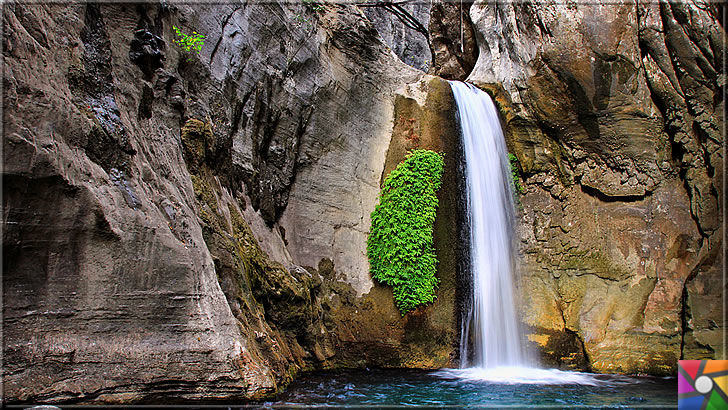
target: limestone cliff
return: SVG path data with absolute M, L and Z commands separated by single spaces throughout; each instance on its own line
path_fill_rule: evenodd
M 389 9 L 381 6 L 388 2 L 361 2 L 363 11 L 367 17 L 373 24 L 382 40 L 391 48 L 400 60 L 411 66 L 426 72 L 432 67 L 433 58 L 427 34 L 416 30 L 404 24 L 402 19 L 412 18 L 411 26 L 418 24 L 423 28 L 429 27 L 432 6 L 430 2 L 420 2 L 402 3 L 396 12 L 400 14 L 400 18 Z
M 509 148 L 517 155 L 525 182 L 520 220 L 523 315 L 532 332 L 529 337 L 551 363 L 603 372 L 673 374 L 677 359 L 723 358 L 722 288 L 723 154 L 724 135 L 725 37 L 720 6 L 707 2 L 627 2 L 605 5 L 593 3 L 520 3 L 474 4 L 470 14 L 478 33 L 479 60 L 469 78 L 495 95 L 507 129 Z
M 374 208 L 395 122 L 395 102 L 409 94 L 408 83 L 426 97 L 430 77 L 403 64 L 383 43 L 362 11 L 354 6 L 283 3 L 250 4 L 4 4 L 3 268 L 3 386 L 5 403 L 41 401 L 127 403 L 184 400 L 212 401 L 261 398 L 277 392 L 300 370 L 344 366 L 393 366 L 438 367 L 450 364 L 456 336 L 452 305 L 431 321 L 426 309 L 403 320 L 392 303 L 391 290 L 372 284 L 364 251 L 370 211 Z M 201 53 L 185 53 L 175 44 L 172 26 L 206 35 Z M 446 118 L 455 118 L 447 105 L 441 110 Z M 430 335 L 432 321 L 442 337 Z M 451 124 L 444 130 L 455 139 Z M 440 95 L 450 90 L 440 84 Z
M 403 64 L 408 36 L 391 24 L 390 49 L 363 10 L 350 4 L 279 2 L 209 4 L 4 4 L 3 177 L 3 394 L 5 403 L 48 402 L 142 403 L 247 400 L 271 396 L 302 370 L 365 366 L 434 368 L 457 365 L 458 301 L 469 285 L 461 281 L 467 260 L 463 245 L 459 133 L 448 83 Z M 512 150 L 518 156 L 526 189 L 520 200 L 523 313 L 534 343 L 550 364 L 608 372 L 670 373 L 678 358 L 720 357 L 720 346 L 723 142 L 724 32 L 718 7 L 707 4 L 629 3 L 611 6 L 521 3 L 458 4 L 438 1 L 416 12 L 430 17 L 431 73 L 447 78 L 467 77 L 496 96 Z M 433 148 L 447 154 L 435 232 L 440 284 L 437 302 L 401 317 L 393 304 L 391 290 L 372 282 L 365 253 L 366 237 L 382 179 L 413 148 Z M 200 54 L 181 51 L 171 27 L 206 35 Z

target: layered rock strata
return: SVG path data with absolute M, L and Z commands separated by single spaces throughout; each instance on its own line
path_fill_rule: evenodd
M 395 102 L 409 95 L 408 84 L 426 99 L 429 86 L 446 99 L 447 87 L 430 85 L 431 78 L 399 62 L 358 7 L 330 4 L 321 9 L 284 2 L 277 4 L 10 4 L 4 5 L 3 274 L 3 385 L 5 402 L 83 402 L 130 403 L 185 401 L 247 400 L 271 396 L 303 369 L 376 366 L 437 367 L 451 365 L 455 331 L 447 294 L 441 304 L 404 319 L 396 311 L 388 288 L 374 286 L 369 276 L 364 244 L 396 121 Z M 206 35 L 201 53 L 186 52 L 176 45 L 172 25 L 189 34 L 195 31 Z M 454 118 L 448 108 L 437 108 L 437 115 Z M 452 138 L 443 125 L 436 138 Z

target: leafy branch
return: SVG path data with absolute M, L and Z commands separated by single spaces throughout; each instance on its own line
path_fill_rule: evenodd
M 183 32 L 176 26 L 172 26 L 172 27 L 177 37 L 172 41 L 179 46 L 184 52 L 191 54 L 199 54 L 201 50 L 204 43 L 205 35 L 193 31 L 191 35 L 188 35 Z M 188 56 L 189 59 L 192 56 Z

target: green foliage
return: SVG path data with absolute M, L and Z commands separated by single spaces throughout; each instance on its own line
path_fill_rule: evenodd
M 303 0 L 304 7 L 308 10 L 313 12 L 324 11 L 325 9 L 324 5 L 319 2 L 320 1 L 312 0 Z
M 179 46 L 184 52 L 192 54 L 196 53 L 199 54 L 201 50 L 204 43 L 205 36 L 194 31 L 193 30 L 192 35 L 188 35 L 184 33 L 177 27 L 173 25 L 173 29 L 177 37 L 177 38 L 172 41 Z
M 314 20 L 302 14 L 296 14 L 293 18 L 294 22 L 295 20 L 299 26 L 305 28 L 305 30 L 310 31 L 314 26 Z M 314 0 L 303 0 L 303 3 L 305 10 L 312 13 L 316 13 L 320 11 L 325 11 L 325 6 L 318 1 Z
M 394 170 L 385 179 L 380 195 L 379 202 L 371 216 L 371 229 L 368 237 L 367 251 L 373 279 L 392 287 L 395 302 L 402 315 L 422 304 L 433 302 L 435 298 L 435 289 L 439 281 L 435 275 L 436 271 L 437 261 L 433 246 L 433 230 L 438 202 L 436 194 L 440 187 L 444 164 L 443 155 L 429 150 L 415 150 L 407 155 L 406 159 Z
M 517 158 L 513 153 L 508 153 L 508 157 L 510 164 L 511 171 L 512 177 L 512 186 L 514 193 L 519 193 L 517 194 L 523 193 L 524 190 L 520 183 L 520 172 Z

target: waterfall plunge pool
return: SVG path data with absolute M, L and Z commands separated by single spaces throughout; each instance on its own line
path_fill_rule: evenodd
M 466 307 L 461 325 L 460 357 L 464 358 L 464 368 L 433 371 L 403 370 L 386 370 L 323 372 L 304 374 L 273 402 L 263 403 L 269 407 L 305 406 L 418 406 L 459 408 L 488 407 L 500 408 L 509 407 L 584 407 L 669 408 L 677 406 L 677 383 L 676 378 L 633 377 L 572 372 L 536 368 L 519 342 L 522 338 L 517 318 L 513 286 L 515 252 L 513 234 L 515 212 L 506 145 L 495 104 L 486 93 L 469 84 L 451 81 L 451 85 L 457 106 L 466 161 L 467 203 L 470 237 L 470 250 L 473 294 Z
M 457 408 L 490 407 L 496 408 L 511 407 L 577 407 L 672 408 L 677 406 L 677 382 L 675 378 L 635 377 L 596 374 L 525 368 L 486 369 L 470 368 L 466 369 L 444 369 L 436 371 L 393 369 L 335 371 L 306 373 L 296 380 L 272 402 L 260 403 L 266 407 L 307 406 L 341 406 L 345 407 L 394 406 L 428 406 Z

